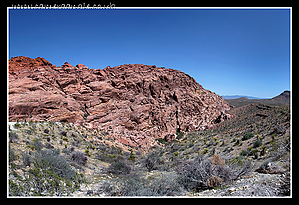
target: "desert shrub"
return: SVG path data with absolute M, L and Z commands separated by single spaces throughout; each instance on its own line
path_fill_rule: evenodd
M 14 143 L 18 141 L 18 134 L 15 132 L 10 131 L 9 134 L 9 141 L 10 143 Z
M 108 153 L 105 151 L 100 150 L 96 155 L 96 159 L 106 162 L 110 163 L 114 162 L 117 158 L 117 155 L 113 155 Z
M 86 155 L 85 157 L 85 154 L 79 151 L 75 151 L 77 152 L 73 152 L 71 156 L 72 161 L 76 162 L 78 164 L 84 165 L 86 164 L 88 159 Z
M 21 127 L 21 125 L 18 121 L 13 125 L 15 129 L 17 129 Z
M 184 161 L 179 165 L 175 169 L 179 176 L 179 183 L 186 189 L 190 191 L 196 189 L 205 189 L 217 187 L 230 182 L 247 173 L 251 170 L 252 166 L 250 162 L 250 164 L 242 163 L 238 164 L 238 167 L 233 167 L 237 165 L 234 162 L 230 165 L 225 164 L 224 161 L 220 156 L 214 157 L 210 160 L 205 156 L 201 155 L 191 160 Z
M 69 151 L 72 152 L 76 149 L 74 147 L 70 147 Z
M 31 156 L 25 152 L 22 152 L 21 155 L 21 157 L 23 164 L 24 167 L 29 166 L 31 165 L 32 161 L 33 161 Z
M 12 150 L 9 144 L 9 161 L 12 162 L 16 160 L 17 158 L 18 160 L 18 155 L 16 155 L 13 149 Z
M 115 174 L 120 174 L 125 175 L 130 173 L 131 171 L 131 166 L 122 158 L 121 160 L 121 157 L 118 157 L 118 160 L 114 162 L 112 162 L 110 166 L 108 168 L 108 172 Z
M 255 136 L 254 135 L 253 133 L 245 133 L 242 139 L 242 141 L 248 140 L 249 139 Z
M 252 162 L 248 159 L 243 157 L 236 157 L 228 162 L 227 164 L 229 168 L 233 174 L 232 176 L 232 180 L 235 180 L 244 175 L 245 175 L 249 173 L 253 170 L 253 166 Z
M 130 155 L 128 159 L 128 160 L 132 160 L 130 161 L 135 162 L 136 156 L 133 150 L 131 148 L 130 152 L 131 151 Z
M 16 196 L 55 196 L 68 195 L 72 193 L 79 188 L 81 183 L 85 181 L 84 174 L 79 174 L 71 167 L 66 159 L 60 153 L 59 149 L 55 149 L 53 150 L 40 150 L 36 152 L 32 156 L 28 157 L 26 153 L 23 154 L 22 158 L 24 165 L 32 162 L 33 166 L 31 166 L 29 170 L 21 169 L 22 173 L 16 171 L 16 164 L 10 163 L 9 191 L 9 195 Z
M 170 196 L 179 195 L 183 191 L 182 188 L 178 182 L 177 178 L 177 174 L 170 172 L 164 172 L 148 178 L 143 178 L 138 176 L 132 175 L 125 176 L 120 178 L 107 181 L 104 182 L 101 188 L 101 191 L 105 191 L 106 195 L 115 196 Z
M 249 153 L 249 151 L 247 150 L 242 150 L 240 154 L 240 156 L 247 156 Z
M 64 195 L 68 195 L 73 192 L 80 187 L 80 183 L 83 177 L 82 175 L 76 173 L 70 178 L 60 177 L 59 174 L 55 173 L 54 168 L 44 159 L 39 162 L 34 160 L 34 167 L 30 169 L 24 173 L 24 180 L 22 185 L 25 195 L 36 196 L 43 196 L 41 195 L 52 196 L 54 195 L 59 196 Z
M 214 156 L 210 158 L 212 164 L 218 165 L 216 164 L 223 165 L 225 164 L 225 162 L 218 154 L 214 154 L 216 155 L 212 155 Z
M 77 147 L 79 145 L 80 141 L 79 139 L 75 139 L 71 142 L 71 146 L 72 145 Z
M 160 155 L 162 154 L 158 151 L 148 153 L 145 157 L 143 161 L 142 159 L 142 165 L 147 168 L 147 169 L 149 172 L 153 170 L 163 170 L 167 167 L 163 166 L 165 165 L 165 162 Z
M 275 161 L 280 159 L 281 160 L 289 161 L 290 151 L 290 145 L 291 141 L 290 140 L 290 136 L 287 136 L 287 137 L 276 140 L 275 139 L 275 144 L 273 144 L 269 154 L 273 159 Z
M 262 140 L 261 139 L 257 139 L 255 142 L 254 140 L 253 147 L 254 148 L 258 147 L 262 145 Z
M 44 146 L 42 142 L 37 138 L 34 138 L 36 139 L 32 139 L 34 140 L 29 144 L 35 148 L 35 150 L 40 151 Z
M 35 160 L 40 163 L 41 163 L 42 160 L 44 160 L 53 168 L 53 172 L 59 176 L 60 177 L 72 178 L 75 174 L 75 172 L 67 161 L 65 157 L 61 155 L 60 154 L 60 150 L 58 149 L 55 149 L 51 150 L 42 150 L 39 152 L 35 153 Z
M 213 166 L 212 164 L 208 158 L 201 156 L 199 156 L 192 160 L 188 160 L 184 162 L 180 165 L 176 167 L 176 171 L 179 175 L 180 176 L 179 181 L 180 184 L 184 186 L 184 188 L 190 191 L 195 189 L 202 188 L 208 188 L 207 181 L 207 180 L 212 174 Z
M 89 151 L 89 149 L 86 149 L 84 152 L 86 155 L 90 157 L 91 155 Z
M 54 149 L 54 147 L 51 143 L 47 143 L 43 146 L 47 149 Z
M 163 138 L 160 138 L 156 139 L 156 140 L 163 144 L 165 144 L 167 141 Z
M 68 138 L 67 137 L 63 137 L 62 139 L 67 142 L 69 142 Z

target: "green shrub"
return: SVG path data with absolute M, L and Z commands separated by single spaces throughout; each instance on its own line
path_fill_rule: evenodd
M 158 138 L 157 140 L 161 143 L 166 143 L 166 140 L 162 138 Z
M 63 136 L 63 140 L 67 142 L 69 142 L 68 138 L 64 137 Z
M 125 158 L 119 157 L 118 157 L 117 161 L 111 163 L 111 164 L 108 169 L 109 172 L 115 174 L 120 174 L 125 175 L 130 173 L 131 172 L 131 168 L 129 164 L 123 159 Z
M 40 151 L 44 146 L 42 142 L 39 142 L 41 141 L 37 138 L 33 139 L 33 141 L 29 144 L 33 145 L 29 148 L 33 149 L 31 148 L 35 148 L 35 150 Z
M 245 134 L 244 135 L 242 139 L 242 141 L 248 140 L 249 139 L 255 136 L 254 135 L 253 133 L 247 133 Z
M 73 152 L 71 156 L 71 159 L 75 162 L 82 165 L 85 165 L 88 159 L 84 154 L 85 153 L 83 153 L 79 151 L 75 151 L 77 152 Z
M 21 158 L 23 162 L 23 166 L 26 167 L 26 166 L 30 166 L 32 162 L 32 157 L 28 154 L 26 152 L 22 152 L 21 154 Z
M 209 151 L 209 149 L 207 148 L 205 148 L 202 153 L 203 154 L 207 154 Z
M 10 131 L 9 134 L 9 141 L 10 143 L 14 143 L 18 141 L 18 134 L 16 132 Z
M 20 125 L 18 121 L 13 125 L 15 129 L 17 129 L 21 127 L 21 123 Z
M 266 154 L 266 151 L 267 149 L 265 145 L 264 146 L 263 144 L 262 149 L 260 153 L 261 156 L 262 154 L 262 156 Z
M 242 150 L 242 153 L 241 151 L 240 156 L 247 156 L 249 152 L 248 150 Z
M 31 149 L 31 150 L 35 150 L 35 146 L 33 145 L 27 145 L 25 146 Z
M 257 139 L 255 142 L 254 140 L 253 147 L 254 148 L 258 147 L 262 145 L 262 140 L 261 139 Z
M 16 172 L 16 166 L 12 163 L 10 163 L 10 175 L 13 175 L 14 177 L 10 177 L 9 184 L 9 195 L 14 196 L 60 196 L 69 195 L 75 191 L 76 189 L 80 188 L 80 184 L 85 182 L 85 178 L 83 174 L 80 174 L 75 171 L 64 157 L 60 155 L 60 149 L 55 149 L 53 150 L 40 150 L 36 152 L 30 157 L 26 156 L 26 154 L 23 154 L 22 159 L 25 166 L 27 160 L 27 165 L 32 162 L 33 166 L 28 170 L 22 169 L 23 173 L 21 177 L 20 172 Z
M 79 188 L 83 176 L 79 174 L 75 173 L 70 177 L 62 177 L 53 170 L 55 170 L 46 160 L 42 159 L 40 162 L 36 161 L 34 163 L 34 168 L 29 169 L 29 171 L 25 174 L 25 178 L 26 182 L 23 186 L 28 194 L 34 196 L 39 196 L 43 195 L 50 196 L 56 195 L 57 196 L 65 195 L 69 195 Z
M 12 147 L 9 146 L 9 161 L 12 162 L 17 159 L 18 159 L 19 156 L 15 154 L 14 150 L 10 148 Z
M 136 156 L 131 148 L 130 152 L 131 150 L 131 153 L 128 159 L 129 160 L 133 161 L 134 162 L 135 162 Z
M 171 173 L 165 172 L 157 176 L 153 176 L 148 178 L 139 177 L 135 175 L 131 175 L 123 176 L 119 178 L 107 181 L 104 182 L 101 191 L 104 191 L 106 195 L 111 196 L 173 196 L 178 195 L 182 192 L 182 188 L 178 182 L 178 175 L 174 173 L 170 172 Z
M 87 156 L 91 156 L 91 155 L 88 149 L 87 148 L 84 152 Z
M 160 170 L 162 171 L 167 170 L 168 167 L 167 166 L 165 163 L 165 158 L 161 155 L 163 155 L 163 153 L 158 151 L 155 151 L 147 153 L 145 157 L 141 162 L 144 167 L 146 167 L 149 172 L 153 170 Z M 177 156 L 178 154 L 178 152 L 175 152 L 174 155 Z

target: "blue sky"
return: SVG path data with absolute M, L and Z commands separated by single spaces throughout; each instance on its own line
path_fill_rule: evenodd
M 184 72 L 195 78 L 195 80 L 205 88 L 222 95 L 246 95 L 264 98 L 269 98 L 277 95 L 286 90 L 290 90 L 290 11 L 286 9 L 219 9 L 172 10 L 162 9 L 151 10 L 141 9 L 137 10 L 129 9 L 97 10 L 37 9 L 35 10 L 9 10 L 9 58 L 16 56 L 41 57 L 60 67 L 66 61 L 74 66 L 80 63 L 94 69 L 125 64 L 139 63 L 176 69 Z

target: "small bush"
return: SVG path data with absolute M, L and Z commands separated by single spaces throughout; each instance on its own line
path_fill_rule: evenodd
M 148 153 L 144 160 L 142 160 L 142 165 L 147 168 L 147 169 L 149 172 L 153 170 L 164 170 L 165 166 L 165 162 L 161 156 L 160 157 L 160 152 L 156 151 L 154 152 L 152 152 Z M 174 152 L 175 156 L 178 156 L 175 154 Z
M 87 148 L 84 152 L 86 155 L 90 157 L 91 155 L 91 154 Z
M 114 162 L 112 162 L 108 169 L 108 172 L 115 174 L 119 174 L 126 175 L 130 173 L 131 171 L 131 166 L 129 165 L 128 164 L 122 157 L 118 157 L 118 160 Z
M 21 158 L 23 162 L 23 166 L 26 167 L 26 166 L 30 166 L 33 160 L 32 161 L 32 157 L 25 152 L 22 152 L 21 154 Z
M 64 137 L 63 136 L 63 140 L 67 142 L 69 142 L 68 138 Z
M 86 164 L 88 159 L 85 155 L 85 154 L 79 151 L 75 151 L 77 152 L 73 152 L 71 156 L 72 161 L 76 162 L 78 164 L 84 165 Z
M 156 140 L 163 144 L 167 142 L 164 138 L 159 138 Z
M 10 131 L 9 134 L 9 141 L 10 143 L 14 143 L 18 141 L 18 134 L 15 132 Z
M 17 129 L 21 127 L 21 123 L 20 125 L 18 121 L 13 125 L 15 129 Z
M 255 142 L 254 140 L 253 147 L 254 148 L 258 147 L 262 145 L 262 140 L 261 139 L 257 139 Z
M 41 141 L 37 138 L 33 139 L 33 142 L 30 144 L 38 151 L 40 151 L 44 146 L 42 142 L 39 142 Z
M 116 179 L 104 182 L 102 187 L 102 191 L 104 191 L 106 195 L 113 196 L 171 196 L 178 195 L 182 192 L 182 188 L 178 182 L 178 177 L 175 173 L 171 172 L 171 173 L 167 172 L 165 173 L 163 172 L 158 175 L 147 179 L 132 175 L 130 175 Z
M 249 139 L 255 136 L 254 135 L 253 133 L 247 133 L 245 134 L 244 135 L 242 139 L 242 141 L 248 140 Z
M 73 176 L 74 176 L 75 172 L 71 167 L 64 156 L 60 155 L 60 150 L 58 149 L 55 149 L 51 150 L 42 150 L 39 152 L 35 153 L 35 158 L 40 164 L 42 160 L 45 160 L 48 164 L 49 162 L 49 166 L 53 167 L 53 170 L 56 175 L 57 173 L 59 177 L 63 177 L 70 178 Z
M 136 156 L 133 150 L 131 148 L 130 152 L 131 150 L 131 153 L 128 159 L 129 160 L 133 161 L 134 162 L 135 162 Z
M 240 162 L 239 164 L 231 163 L 230 165 L 224 164 L 224 160 L 217 156 L 212 158 L 212 161 L 205 156 L 201 155 L 191 160 L 187 160 L 176 167 L 176 171 L 179 176 L 179 182 L 183 187 L 189 191 L 196 189 L 203 189 L 214 188 L 230 182 L 247 173 L 253 169 L 251 163 Z
M 242 150 L 242 153 L 241 151 L 240 156 L 246 156 L 250 153 L 249 152 L 248 150 Z
M 30 156 L 25 153 L 22 153 L 22 159 L 25 166 L 33 164 L 28 170 L 22 169 L 21 173 L 16 171 L 16 165 L 12 162 L 10 162 L 9 194 L 13 196 L 62 196 L 69 195 L 79 188 L 81 183 L 85 181 L 84 174 L 79 174 L 73 169 L 65 158 L 65 157 L 60 155 L 60 149 L 55 149 L 53 150 L 40 150 L 36 152 Z
M 9 147 L 9 161 L 12 162 L 17 159 L 18 159 L 18 155 L 16 155 L 13 149 L 11 149 L 10 145 Z
M 180 177 L 179 181 L 186 189 L 190 191 L 196 189 L 202 189 L 213 188 L 231 180 L 233 178 L 233 174 L 230 170 L 228 166 L 222 164 L 221 160 L 217 160 L 221 164 L 216 163 L 212 163 L 211 160 L 204 156 L 199 156 L 194 159 L 186 161 L 177 167 L 176 166 L 176 170 Z

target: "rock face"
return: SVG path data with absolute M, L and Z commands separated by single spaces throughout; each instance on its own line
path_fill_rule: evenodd
M 224 111 L 229 109 L 229 105 L 218 95 L 204 88 L 188 75 L 177 70 L 161 68 L 154 66 L 138 64 L 117 66 L 112 68 L 108 66 L 104 69 L 90 69 L 80 63 L 74 67 L 67 62 L 60 67 L 54 66 L 43 58 L 37 58 L 33 59 L 19 56 L 9 59 L 9 121 L 20 119 L 32 120 L 63 121 L 79 124 L 91 129 L 96 129 L 106 132 L 112 139 L 131 146 L 150 147 L 155 138 L 174 139 L 177 131 L 185 131 L 200 130 L 212 127 L 216 123 L 231 117 Z
M 14 57 L 9 60 L 9 73 L 12 74 L 17 71 L 25 69 L 35 69 L 36 67 L 43 66 L 51 66 L 53 65 L 44 59 L 45 58 L 38 57 L 34 59 L 28 57 L 20 56 L 18 57 Z

